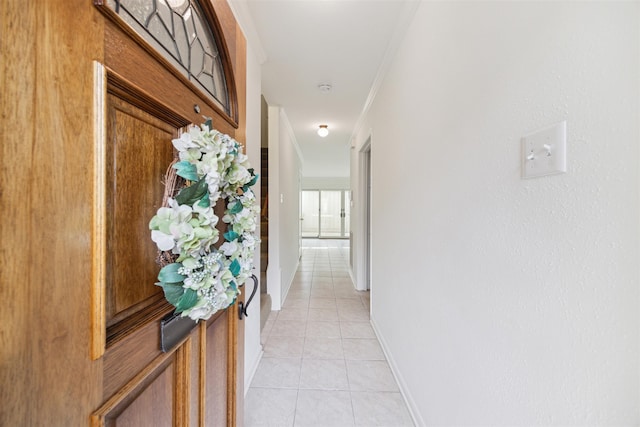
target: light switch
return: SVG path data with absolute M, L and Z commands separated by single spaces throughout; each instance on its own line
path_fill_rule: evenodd
M 555 174 L 566 173 L 566 121 L 564 121 L 549 127 L 523 137 L 522 140 L 522 178 L 531 178 Z

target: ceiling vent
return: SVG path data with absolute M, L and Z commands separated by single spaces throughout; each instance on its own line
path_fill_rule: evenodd
M 332 89 L 332 85 L 327 83 L 323 83 L 318 85 L 318 88 L 321 92 L 326 93 L 330 92 Z

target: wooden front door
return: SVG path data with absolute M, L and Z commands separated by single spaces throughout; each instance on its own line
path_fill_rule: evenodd
M 104 173 L 104 187 L 97 190 L 104 214 L 94 237 L 98 250 L 104 250 L 104 262 L 98 261 L 94 304 L 93 345 L 94 358 L 102 360 L 102 403 L 90 417 L 94 426 L 234 426 L 238 424 L 238 397 L 242 395 L 236 384 L 242 384 L 238 340 L 240 326 L 236 305 L 217 313 L 210 320 L 200 322 L 172 348 L 161 350 L 160 323 L 174 309 L 165 299 L 161 288 L 156 285 L 159 267 L 156 263 L 157 248 L 150 238 L 148 223 L 162 203 L 164 190 L 163 177 L 174 156 L 172 140 L 191 123 L 199 124 L 210 117 L 215 128 L 234 137 L 239 136 L 235 82 L 244 78 L 231 65 L 231 56 L 224 43 L 219 46 L 220 64 L 227 67 L 227 108 L 214 100 L 203 88 L 175 69 L 171 56 L 168 60 L 142 37 L 119 16 L 117 7 L 98 5 L 105 16 L 104 61 L 95 65 L 96 91 L 103 91 L 104 96 L 97 96 L 96 123 L 104 125 L 96 171 Z M 222 29 L 218 28 L 218 13 L 229 18 L 228 9 L 203 2 L 201 12 L 220 42 L 225 43 Z M 159 1 L 147 3 L 171 12 L 170 3 Z M 174 17 L 189 23 L 182 10 L 174 11 Z M 233 47 L 238 49 L 234 32 Z
M 245 40 L 225 0 L 199 0 L 223 43 L 226 68 L 235 97 L 228 111 L 222 111 L 196 86 L 160 57 L 131 30 L 117 23 L 116 17 L 96 0 L 39 1 L 3 0 L 0 13 L 0 204 L 3 214 L 0 224 L 0 357 L 0 426 L 62 426 L 113 425 L 142 427 L 171 425 L 180 426 L 241 425 L 241 388 L 236 385 L 242 376 L 242 329 L 234 306 L 201 323 L 166 353 L 159 350 L 159 320 L 171 310 L 154 284 L 158 270 L 147 224 L 161 200 L 162 176 L 171 158 L 171 140 L 187 123 L 201 123 L 204 115 L 212 118 L 215 127 L 244 143 Z M 149 2 L 162 7 L 170 2 L 158 0 Z M 117 0 L 103 0 L 112 6 Z

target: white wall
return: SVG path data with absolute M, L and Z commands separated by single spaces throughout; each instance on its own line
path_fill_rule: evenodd
M 349 145 L 342 143 L 326 143 L 323 139 L 321 142 L 315 141 L 305 143 L 303 147 L 305 157 L 310 160 L 305 163 L 302 172 L 305 177 L 339 177 L 348 178 L 349 174 Z
M 246 151 L 252 166 L 259 174 L 261 161 L 261 82 L 260 65 L 251 47 L 247 45 L 246 108 Z M 243 320 L 245 329 L 244 350 L 244 362 L 245 376 L 244 380 L 245 394 L 248 389 L 252 378 L 258 365 L 262 352 L 262 346 L 260 340 L 260 311 L 259 290 L 248 309 L 248 316 Z M 257 246 L 254 256 L 254 273 L 259 279 L 260 275 L 260 247 Z M 253 281 L 249 280 L 245 285 L 244 291 L 247 300 L 253 287 Z M 258 201 L 260 199 L 260 180 L 252 188 Z M 260 221 L 258 221 L 257 235 L 260 236 Z
M 279 154 L 280 160 L 279 165 L 280 195 L 279 230 L 281 282 L 281 303 L 285 299 L 297 269 L 300 255 L 300 203 L 302 156 L 299 149 L 292 129 L 285 112 L 281 109 L 280 118 L 280 149 Z
M 349 189 L 350 185 L 350 177 L 308 177 L 304 176 L 302 179 L 302 188 L 305 190 L 342 190 Z
M 639 403 L 639 149 L 639 3 L 632 2 L 423 2 L 418 10 L 356 141 L 355 153 L 372 131 L 373 202 L 373 247 L 372 320 L 419 425 L 623 426 L 640 424 Z M 524 181 L 520 176 L 520 136 L 562 120 L 568 122 L 568 173 Z
M 269 293 L 272 298 L 272 310 L 280 310 L 292 282 L 298 265 L 300 248 L 300 222 L 299 218 L 300 188 L 300 173 L 302 165 L 302 157 L 290 124 L 283 109 L 276 106 L 270 106 L 268 110 L 269 136 L 269 263 L 267 269 L 267 284 Z

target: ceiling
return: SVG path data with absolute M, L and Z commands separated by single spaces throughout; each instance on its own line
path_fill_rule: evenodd
M 303 155 L 303 177 L 349 177 L 349 154 L 351 137 L 371 93 L 375 92 L 376 81 L 415 9 L 416 1 L 396 0 L 239 0 L 231 3 L 250 44 L 262 61 L 262 91 L 269 105 L 282 107 L 292 126 L 295 137 Z M 326 138 L 319 137 L 316 132 L 320 124 L 327 124 L 330 132 Z M 330 92 L 323 92 L 317 87 L 322 84 L 332 85 Z

